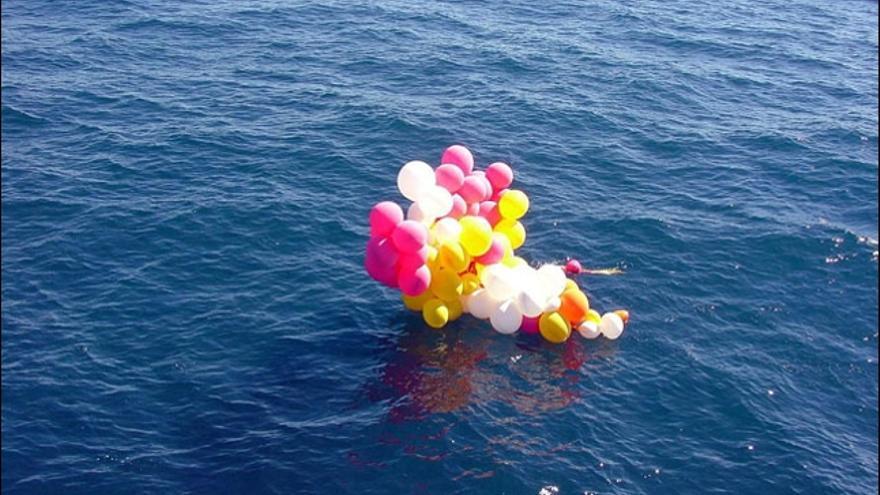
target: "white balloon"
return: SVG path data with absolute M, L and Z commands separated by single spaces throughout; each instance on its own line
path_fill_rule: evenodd
M 512 300 L 505 300 L 495 308 L 490 317 L 490 322 L 493 328 L 500 333 L 505 334 L 511 334 L 516 332 L 521 325 L 523 316 L 518 307 Z
M 545 311 L 549 312 L 553 312 L 558 310 L 561 306 L 561 300 L 558 296 L 553 296 L 546 301 L 545 307 Z
M 602 334 L 607 338 L 611 340 L 615 340 L 622 334 L 624 327 L 624 323 L 620 316 L 612 312 L 608 312 L 602 316 L 599 328 Z
M 427 215 L 435 218 L 443 216 L 447 214 L 451 211 L 453 204 L 452 195 L 445 189 L 438 186 L 433 186 L 422 191 L 415 203 L 420 204 L 420 209 Z
M 566 282 L 566 277 L 562 267 L 557 265 L 546 264 L 537 269 L 537 276 L 539 282 L 547 293 L 552 296 L 559 296 L 565 288 Z
M 488 319 L 497 305 L 497 303 L 485 289 L 478 289 L 471 294 L 470 294 L 468 302 L 468 309 L 473 316 L 479 319 Z
M 517 293 L 516 302 L 525 317 L 538 317 L 543 312 L 546 298 L 536 290 L 533 288 L 527 288 Z
M 455 219 L 446 217 L 437 221 L 433 228 L 434 239 L 436 243 L 451 242 L 458 242 L 462 228 L 459 222 Z
M 592 321 L 585 321 L 579 325 L 577 329 L 581 336 L 587 339 L 594 339 L 598 337 L 601 333 L 596 323 Z
M 516 279 L 513 272 L 505 266 L 500 264 L 496 264 L 489 267 L 485 270 L 494 269 L 490 276 L 487 277 L 487 281 L 484 285 L 494 299 L 501 301 L 513 298 L 517 293 Z
M 400 170 L 397 179 L 397 184 L 400 191 L 403 196 L 412 201 L 417 201 L 425 190 L 435 185 L 435 177 L 433 169 L 427 163 L 420 161 L 410 161 L 403 166 Z
M 418 203 L 412 203 L 409 207 L 407 211 L 407 219 L 412 220 L 423 223 L 427 225 L 431 225 L 434 221 L 436 217 L 429 216 L 424 212 Z

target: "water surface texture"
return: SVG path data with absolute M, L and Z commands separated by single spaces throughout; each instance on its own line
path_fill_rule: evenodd
M 2 487 L 8 494 L 203 493 L 493 493 L 497 494 L 670 493 L 876 493 L 878 472 L 877 3 L 872 1 L 586 2 L 242 2 L 50 1 L 8 0 L 2 12 Z M 619 341 L 574 339 L 562 347 L 493 333 L 488 324 L 465 318 L 440 332 L 429 329 L 361 268 L 369 208 L 378 200 L 397 199 L 395 172 L 408 159 L 436 160 L 454 142 L 471 147 L 481 168 L 495 160 L 509 161 L 532 201 L 523 256 L 537 263 L 574 256 L 590 267 L 622 266 L 625 276 L 582 279 L 597 308 L 630 308 L 633 320 Z

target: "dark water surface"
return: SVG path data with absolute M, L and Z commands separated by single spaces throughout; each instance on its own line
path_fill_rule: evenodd
M 878 473 L 877 3 L 869 1 L 599 2 L 379 2 L 318 4 L 295 2 L 61 2 L 10 0 L 2 4 L 2 483 L 3 493 L 508 493 L 875 493 Z M 468 317 L 440 332 L 430 330 L 361 269 L 368 208 L 379 199 L 402 200 L 395 188 L 395 171 L 408 159 L 436 162 L 443 148 L 457 141 L 472 147 L 480 165 L 508 160 L 532 200 L 524 257 L 537 262 L 576 256 L 592 267 L 624 266 L 626 276 L 586 279 L 587 290 L 599 308 L 628 307 L 634 317 L 620 341 L 574 341 L 558 347 L 496 333 Z

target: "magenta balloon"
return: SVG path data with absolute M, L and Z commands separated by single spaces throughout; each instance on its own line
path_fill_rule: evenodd
M 464 199 L 458 194 L 452 194 L 453 206 L 448 216 L 456 219 L 460 218 L 466 214 L 468 206 Z
M 421 249 L 427 243 L 428 233 L 426 226 L 419 222 L 412 220 L 405 220 L 397 225 L 391 236 L 394 246 L 402 253 L 412 253 Z
M 501 199 L 500 198 L 508 189 L 504 188 L 506 189 L 497 190 L 492 194 L 491 200 L 497 202 Z
M 480 205 L 479 215 L 486 219 L 490 224 L 493 228 L 501 219 L 501 216 L 497 206 L 497 203 L 493 201 L 482 201 Z
M 566 263 L 565 268 L 565 272 L 569 274 L 580 274 L 582 271 L 582 267 L 578 260 L 572 259 Z
M 400 206 L 393 202 L 385 201 L 376 204 L 371 210 L 369 216 L 370 230 L 371 236 L 386 237 L 390 235 L 398 223 L 404 221 L 404 215 Z
M 539 317 L 531 317 L 523 316 L 521 325 L 519 331 L 526 334 L 539 334 Z
M 417 296 L 423 293 L 429 287 L 431 280 L 431 274 L 427 265 L 422 265 L 414 269 L 400 271 L 398 277 L 398 285 L 402 292 L 409 296 Z
M 436 184 L 446 189 L 451 193 L 455 193 L 461 186 L 464 180 L 464 175 L 461 169 L 457 165 L 449 164 L 442 164 L 435 170 Z
M 486 176 L 494 190 L 498 190 L 507 188 L 512 184 L 513 178 L 513 171 L 508 165 L 502 162 L 497 162 L 490 165 L 486 170 Z
M 453 145 L 446 149 L 443 154 L 441 160 L 441 164 L 453 164 L 460 168 L 464 176 L 468 176 L 473 171 L 474 161 L 473 155 L 471 153 L 467 148 L 461 145 Z
M 477 176 L 472 175 L 465 178 L 461 187 L 457 192 L 469 205 L 481 201 L 485 191 L 483 181 Z
M 396 287 L 397 275 L 397 265 L 399 257 L 396 249 L 388 238 L 371 237 L 367 244 L 364 265 L 369 275 L 376 280 L 384 284 L 392 287 Z
M 427 244 L 417 251 L 412 253 L 402 253 L 399 258 L 398 265 L 398 269 L 402 271 L 413 271 L 427 262 L 428 254 L 429 250 Z
M 488 265 L 500 262 L 504 256 L 504 246 L 497 236 L 493 236 L 491 244 L 488 251 L 475 259 L 479 264 Z

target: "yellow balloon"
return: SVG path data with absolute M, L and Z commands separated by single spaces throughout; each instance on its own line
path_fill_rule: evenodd
M 466 216 L 459 220 L 462 230 L 460 236 L 460 243 L 468 254 L 472 256 L 479 256 L 484 254 L 490 249 L 492 238 L 492 228 L 488 221 L 482 217 Z
M 576 282 L 575 282 L 571 279 L 566 279 L 566 282 L 564 292 L 568 290 L 573 290 L 571 289 L 579 290 L 579 288 Z
M 465 273 L 461 278 L 463 286 L 462 295 L 468 295 L 472 293 L 477 290 L 480 286 L 480 282 L 478 276 L 472 273 Z
M 475 263 L 474 266 L 476 274 L 479 280 L 480 279 L 481 279 L 483 271 L 484 271 L 486 267 L 487 266 L 480 263 Z
M 463 307 L 459 299 L 451 301 L 447 301 L 445 302 L 449 312 L 448 321 L 454 321 L 461 317 L 463 313 Z
M 508 258 L 503 259 L 502 262 L 505 265 L 511 268 L 515 268 L 518 266 L 525 265 L 529 264 L 522 258 L 514 255 Z
M 439 266 L 439 253 L 438 249 L 433 246 L 428 245 L 428 254 L 426 264 L 432 272 L 436 270 Z
M 523 226 L 519 221 L 512 219 L 503 219 L 497 223 L 494 229 L 495 231 L 503 234 L 507 237 L 511 244 L 512 249 L 517 249 L 524 244 L 526 237 L 526 232 Z
M 439 249 L 439 260 L 440 266 L 448 269 L 457 273 L 464 271 L 470 263 L 470 256 L 458 242 L 444 242 Z
M 433 295 L 429 291 L 423 291 L 420 295 L 416 296 L 409 296 L 405 294 L 402 295 L 403 302 L 407 309 L 414 311 L 421 311 L 424 305 Z
M 434 328 L 442 328 L 449 320 L 450 311 L 446 304 L 442 301 L 438 299 L 430 299 L 425 304 L 422 310 L 423 320 L 430 326 Z
M 543 313 L 539 320 L 539 330 L 542 336 L 549 342 L 558 344 L 566 341 L 569 337 L 571 333 L 571 329 L 568 321 L 558 312 Z
M 463 291 L 463 284 L 461 278 L 453 271 L 441 268 L 432 274 L 430 286 L 430 291 L 438 298 L 444 301 L 458 300 Z
M 507 190 L 500 198 L 498 202 L 498 208 L 501 215 L 504 219 L 518 219 L 524 216 L 529 207 L 529 200 L 527 196 L 524 192 L 517 190 Z
M 590 321 L 596 323 L 594 324 L 598 325 L 601 323 L 601 316 L 599 312 L 594 309 L 590 309 L 587 313 L 586 321 Z

